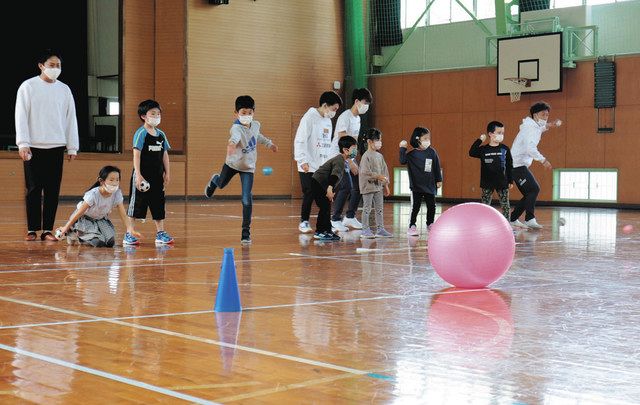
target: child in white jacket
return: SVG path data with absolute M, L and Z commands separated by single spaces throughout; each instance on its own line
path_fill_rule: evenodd
M 312 178 L 315 171 L 333 156 L 332 149 L 332 119 L 342 104 L 342 100 L 338 94 L 332 91 L 322 93 L 319 102 L 319 107 L 311 107 L 303 116 L 299 124 L 294 141 L 294 159 L 296 160 L 303 194 L 303 198 L 301 210 L 301 221 L 299 225 L 299 231 L 303 233 L 312 232 L 309 221 L 313 201 Z
M 535 219 L 535 205 L 540 188 L 529 168 L 534 160 L 541 162 L 546 169 L 552 169 L 550 162 L 538 151 L 537 146 L 541 139 L 542 134 L 550 128 L 559 127 L 562 123 L 559 119 L 552 123 L 548 123 L 550 105 L 544 102 L 537 102 L 530 107 L 530 117 L 524 118 L 519 131 L 513 143 L 511 150 L 513 161 L 513 180 L 523 196 L 517 203 L 512 212 L 510 218 L 511 224 L 515 227 L 538 229 L 543 228 Z M 525 223 L 520 222 L 519 218 L 526 210 Z

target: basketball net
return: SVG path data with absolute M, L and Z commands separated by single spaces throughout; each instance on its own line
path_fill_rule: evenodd
M 520 100 L 521 96 L 522 88 L 529 87 L 532 85 L 530 79 L 517 77 L 511 78 L 505 78 L 504 80 L 510 81 L 516 85 L 516 89 L 511 91 L 510 92 L 510 99 L 512 103 Z

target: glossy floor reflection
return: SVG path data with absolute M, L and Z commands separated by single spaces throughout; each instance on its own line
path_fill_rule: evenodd
M 156 247 L 150 242 L 138 247 L 99 249 L 47 242 L 22 242 L 24 217 L 22 204 L 8 206 L 0 223 L 2 254 L 0 261 L 0 404 L 166 403 L 379 404 L 640 404 L 640 212 L 579 208 L 540 208 L 537 215 L 543 231 L 515 231 L 516 255 L 511 269 L 487 290 L 452 289 L 433 272 L 426 253 L 426 229 L 422 223 L 418 239 L 405 236 L 410 209 L 407 201 L 385 205 L 386 228 L 395 234 L 391 239 L 360 240 L 358 231 L 347 232 L 341 242 L 325 243 L 298 232 L 299 201 L 256 201 L 251 246 L 240 246 L 240 201 L 169 202 L 167 228 L 176 239 L 175 247 Z M 224 247 L 233 247 L 243 313 L 213 313 Z M 152 243 L 153 224 L 149 222 L 139 226 Z M 74 205 L 63 204 L 58 218 L 66 218 Z M 622 232 L 625 224 L 635 227 L 631 233 Z

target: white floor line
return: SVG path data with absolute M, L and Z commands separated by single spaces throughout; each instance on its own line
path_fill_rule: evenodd
M 184 400 L 193 403 L 205 405 L 214 405 L 218 403 L 167 389 L 125 377 L 80 365 L 37 353 L 1 344 L 0 349 L 18 354 L 22 356 L 26 356 L 57 365 L 97 376 L 121 383 L 165 395 Z
M 110 264 L 103 266 L 81 267 L 44 268 L 34 269 L 24 269 L 0 271 L 0 277 L 4 274 L 25 273 L 63 271 L 73 270 L 78 271 L 93 270 L 110 269 L 114 266 L 125 267 L 129 265 L 123 260 L 119 259 Z M 164 263 L 157 263 L 135 264 L 130 266 L 135 268 L 160 266 L 164 267 L 190 265 L 217 264 L 222 263 L 222 260 L 212 260 L 210 261 L 182 262 Z M 295 258 L 284 257 L 280 258 L 268 258 L 244 260 L 234 260 L 235 263 L 245 263 L 271 261 L 280 261 L 295 260 Z M 149 261 L 149 258 L 143 261 Z
M 356 369 L 309 359 L 303 358 L 251 347 L 228 343 L 167 330 L 143 325 L 104 318 L 78 312 L 41 304 L 0 296 L 0 300 L 34 307 L 48 310 L 101 321 L 114 324 L 166 335 L 185 339 L 202 343 L 235 349 L 266 356 L 299 363 L 330 369 L 360 375 L 368 374 L 369 371 Z

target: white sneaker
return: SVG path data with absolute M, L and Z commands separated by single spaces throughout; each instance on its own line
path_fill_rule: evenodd
M 350 227 L 354 229 L 362 229 L 362 225 L 355 217 L 353 218 L 349 218 L 345 217 L 342 222 L 343 225 L 347 227 Z
M 303 233 L 308 233 L 313 231 L 311 227 L 310 226 L 308 221 L 302 221 L 299 225 L 298 230 Z
M 525 221 L 524 224 L 528 227 L 532 229 L 542 229 L 543 227 L 542 225 L 538 224 L 535 218 L 532 218 L 532 219 Z
M 332 219 L 331 223 L 333 232 L 345 232 L 349 231 L 349 228 L 344 225 L 343 225 L 342 221 L 333 221 Z
M 514 228 L 528 228 L 528 226 L 521 222 L 517 219 L 515 220 L 510 222 L 511 226 Z

